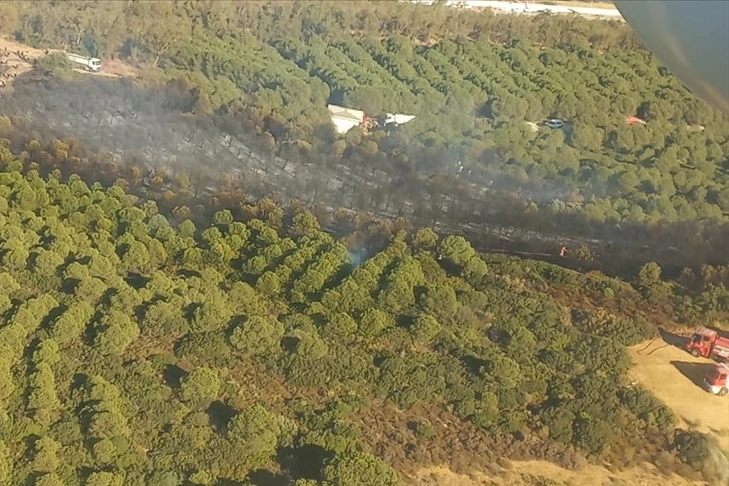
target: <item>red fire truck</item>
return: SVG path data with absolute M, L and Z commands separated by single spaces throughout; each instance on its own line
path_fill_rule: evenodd
M 700 328 L 693 333 L 688 339 L 686 343 L 686 349 L 695 357 L 705 357 L 714 359 L 720 362 L 729 361 L 729 338 L 721 337 L 718 332 L 707 328 Z
M 729 391 L 729 365 L 722 363 L 720 364 L 715 364 L 711 370 L 707 374 L 703 382 L 705 389 L 711 393 L 721 396 L 725 396 Z

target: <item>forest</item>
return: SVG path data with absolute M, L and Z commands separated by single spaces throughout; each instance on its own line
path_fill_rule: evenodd
M 518 195 L 527 202 L 565 216 L 578 215 L 594 223 L 655 225 L 691 221 L 723 226 L 729 213 L 729 119 L 697 99 L 648 53 L 624 23 L 565 16 L 523 17 L 394 2 L 217 2 L 205 1 L 88 3 L 89 2 L 4 2 L 0 12 L 7 20 L 0 28 L 20 41 L 39 47 L 67 47 L 104 58 L 121 59 L 146 67 L 142 79 L 151 84 L 174 80 L 190 94 L 183 112 L 215 115 L 235 132 L 245 133 L 257 149 L 305 163 L 375 167 L 416 186 L 422 185 L 416 174 L 443 174 L 469 184 Z M 394 129 L 382 127 L 367 135 L 357 128 L 338 138 L 328 118 L 327 103 L 342 104 L 376 117 L 388 112 L 417 115 L 413 122 Z M 528 123 L 557 116 L 567 122 L 565 130 L 531 129 Z M 629 116 L 637 116 L 642 123 L 626 124 Z
M 657 311 L 676 319 L 689 308 L 696 319 L 726 317 L 728 303 L 712 301 L 710 280 L 727 270 L 706 268 L 694 283 L 706 289 L 701 293 L 661 280 L 660 267 L 648 263 L 632 283 L 594 273 L 582 274 L 549 264 L 477 252 L 460 236 L 439 235 L 429 229 L 399 230 L 378 248 L 359 253 L 321 230 L 315 216 L 302 206 L 281 208 L 263 200 L 238 218 L 228 209 L 217 210 L 207 225 L 195 224 L 182 210 L 166 216 L 153 200 L 143 201 L 125 191 L 123 180 L 106 188 L 54 170 L 42 177 L 39 163 L 16 158 L 2 147 L 0 181 L 0 357 L 0 480 L 7 484 L 77 485 L 270 484 L 353 486 L 402 484 L 408 472 L 422 465 L 445 464 L 468 471 L 503 457 L 542 458 L 568 466 L 601 459 L 623 467 L 651 460 L 667 470 L 711 482 L 719 473 L 709 454 L 711 443 L 704 435 L 675 428 L 675 415 L 650 393 L 627 380 L 627 347 L 658 335 L 652 320 Z
M 715 485 L 720 472 L 710 437 L 677 427 L 678 419 L 664 403 L 628 379 L 628 347 L 657 336 L 662 323 L 714 322 L 729 317 L 729 266 L 696 265 L 667 280 L 660 264 L 649 261 L 623 279 L 478 250 L 468 239 L 401 218 L 375 220 L 361 207 L 354 211 L 249 196 L 221 173 L 213 193 L 200 192 L 184 168 L 162 167 L 146 182 L 141 168 L 95 152 L 72 134 L 37 133 L 11 114 L 0 118 L 0 485 L 199 485 L 384 486 L 405 484 L 417 468 L 442 464 L 455 471 L 485 470 L 500 458 L 549 460 L 567 468 L 607 462 L 621 469 L 649 461 L 661 469 Z M 175 110 L 237 132 L 255 150 L 303 166 L 362 168 L 362 173 L 381 171 L 418 193 L 423 175 L 502 192 L 505 207 L 533 208 L 524 224 L 548 214 L 600 224 L 641 225 L 647 233 L 661 225 L 702 224 L 692 235 L 719 251 L 729 206 L 729 119 L 696 99 L 669 74 L 622 23 L 553 16 L 524 17 L 386 2 L 224 2 L 186 0 L 171 2 L 0 2 L 0 31 L 37 48 L 64 48 L 141 66 L 140 87 L 163 90 Z M 327 115 L 327 102 L 350 105 L 377 116 L 389 112 L 415 114 L 416 120 L 399 128 L 336 135 Z M 568 121 L 566 130 L 531 129 L 527 123 L 553 117 Z M 629 127 L 624 120 L 633 114 L 646 122 Z

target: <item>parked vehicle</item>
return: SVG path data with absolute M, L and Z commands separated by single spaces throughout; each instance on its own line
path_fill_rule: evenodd
M 686 343 L 686 349 L 695 357 L 704 357 L 714 359 L 721 362 L 725 361 L 729 361 L 729 338 L 721 337 L 718 332 L 707 328 L 700 328 L 693 333 L 688 339 Z
M 704 388 L 711 393 L 721 396 L 726 396 L 729 392 L 729 365 L 723 363 L 721 364 L 715 364 L 713 368 L 707 373 L 703 381 Z
M 561 120 L 557 119 L 549 119 L 543 124 L 548 127 L 552 129 L 559 129 L 563 127 L 565 123 Z
M 97 72 L 101 70 L 101 63 L 100 59 L 96 58 L 91 58 L 72 53 L 68 53 L 66 56 L 69 61 L 79 64 L 83 66 L 89 71 Z

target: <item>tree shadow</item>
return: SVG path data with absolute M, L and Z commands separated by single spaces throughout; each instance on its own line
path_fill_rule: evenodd
M 659 329 L 659 333 L 663 341 L 668 344 L 682 349 L 684 348 L 686 341 L 686 337 L 673 333 L 664 329 Z
M 220 401 L 215 401 L 208 407 L 207 411 L 211 425 L 215 430 L 220 432 L 226 430 L 229 423 L 237 414 L 237 411 L 232 407 Z
M 129 273 L 126 279 L 126 283 L 136 290 L 139 290 L 146 286 L 150 279 L 138 273 Z
M 248 479 L 254 486 L 288 486 L 290 482 L 289 478 L 279 474 L 277 474 L 265 469 L 259 469 L 248 474 Z
M 280 343 L 281 348 L 288 353 L 294 353 L 298 344 L 300 339 L 294 336 L 285 336 Z
M 226 326 L 225 332 L 226 336 L 230 336 L 236 328 L 242 325 L 248 320 L 248 316 L 235 316 L 230 320 Z
M 181 379 L 188 374 L 187 372 L 181 368 L 175 365 L 166 365 L 163 371 L 163 379 L 166 385 L 173 389 L 178 389 L 181 385 Z
M 703 381 L 708 371 L 710 371 L 714 366 L 710 363 L 696 363 L 680 361 L 671 361 L 671 364 L 684 376 L 697 386 L 703 389 Z
M 94 341 L 96 337 L 97 331 L 97 324 L 102 318 L 103 314 L 97 311 L 88 322 L 88 323 L 85 327 L 83 335 L 83 343 L 89 346 L 94 346 Z
M 692 420 L 682 415 L 681 419 L 685 422 L 689 429 L 695 429 L 701 426 L 701 421 L 699 420 Z
M 59 305 L 51 310 L 42 321 L 41 326 L 45 329 L 49 328 L 51 324 L 67 310 L 67 305 Z
M 23 486 L 33 486 L 40 483 L 40 478 L 44 476 L 46 474 L 42 472 L 32 472 L 26 479 L 25 483 L 23 483 Z
M 181 277 L 190 278 L 195 277 L 199 278 L 201 277 L 200 273 L 194 270 L 186 269 L 180 269 L 177 271 L 177 275 Z
M 484 369 L 488 366 L 489 362 L 478 357 L 468 355 L 462 357 L 461 361 L 466 368 L 467 368 L 469 372 L 475 375 L 480 375 Z
M 320 446 L 312 444 L 308 444 L 301 447 L 295 448 L 280 448 L 278 451 L 278 462 L 292 477 L 297 478 L 320 480 L 322 467 L 326 460 L 331 458 L 333 454 Z
M 412 316 L 404 315 L 398 315 L 396 318 L 396 326 L 403 329 L 409 329 L 413 324 L 415 320 L 416 319 Z
M 69 294 L 74 294 L 76 288 L 81 281 L 76 278 L 68 278 L 64 280 L 63 279 L 61 288 L 62 292 Z

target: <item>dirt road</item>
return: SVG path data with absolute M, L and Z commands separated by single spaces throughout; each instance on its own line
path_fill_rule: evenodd
M 44 56 L 44 52 L 16 42 L 0 37 L 0 68 L 0 91 L 11 89 L 12 83 L 16 76 L 19 76 L 33 69 L 32 63 L 34 59 Z
M 685 427 L 714 435 L 725 450 L 729 451 L 729 396 L 721 397 L 709 393 L 703 390 L 700 385 L 706 370 L 712 366 L 712 362 L 704 358 L 695 358 L 682 349 L 671 345 L 665 346 L 663 341 L 657 340 L 646 350 L 647 342 L 629 349 L 634 366 L 630 372 L 631 378 L 637 381 L 666 403 L 677 415 Z
M 0 80 L 4 81 L 5 87 L 0 87 L 0 91 L 10 89 L 15 76 L 19 76 L 32 70 L 34 60 L 45 56 L 47 52 L 52 52 L 33 48 L 27 45 L 19 43 L 7 38 L 0 37 L 0 60 L 3 64 L 0 65 Z M 137 77 L 139 69 L 135 67 L 117 60 L 103 60 L 102 70 L 97 73 L 93 73 L 80 69 L 74 69 L 74 71 L 83 74 L 107 77 Z
M 74 68 L 74 71 L 84 74 L 95 76 L 118 78 L 124 77 L 131 78 L 137 77 L 139 73 L 139 68 L 136 67 L 118 60 L 106 60 L 106 59 L 101 62 L 103 62 L 101 71 L 95 72 L 90 72 L 83 69 Z
M 582 2 L 539 2 L 492 0 L 445 0 L 445 6 L 460 8 L 472 8 L 479 9 L 488 8 L 497 13 L 503 13 L 523 15 L 555 14 L 560 15 L 578 15 L 589 18 L 607 18 L 622 21 L 622 16 L 615 6 L 605 2 L 600 2 L 593 4 Z M 411 0 L 414 2 L 428 5 L 433 4 L 435 0 Z

